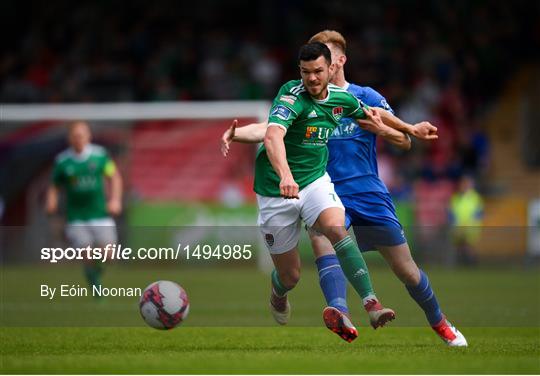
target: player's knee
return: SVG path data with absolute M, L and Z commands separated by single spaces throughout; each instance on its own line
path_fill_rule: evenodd
M 344 226 L 344 222 L 343 218 L 337 217 L 336 217 L 326 221 L 324 225 L 325 227 L 330 229 L 334 231 L 345 231 Z
M 329 240 L 334 244 L 339 241 L 346 237 L 348 233 L 341 223 L 339 226 L 338 224 L 330 226 L 325 227 L 324 231 Z

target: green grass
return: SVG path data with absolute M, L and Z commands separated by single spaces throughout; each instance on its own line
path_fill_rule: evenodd
M 468 328 L 464 330 L 472 346 L 466 349 L 447 348 L 425 328 L 388 328 L 376 331 L 367 329 L 361 330 L 361 337 L 351 344 L 346 343 L 323 328 L 276 327 L 272 328 L 194 328 L 186 327 L 167 332 L 160 332 L 147 328 L 2 328 L 2 372 L 7 373 L 201 373 L 267 374 L 368 373 L 472 373 L 493 374 L 540 373 L 539 346 L 539 330 L 524 328 Z
M 253 267 L 170 267 L 114 265 L 108 268 L 104 283 L 110 286 L 144 286 L 157 279 L 177 280 L 186 288 L 191 300 L 191 314 L 181 327 L 165 332 L 146 327 L 138 315 L 136 298 L 111 298 L 99 303 L 90 298 L 63 298 L 50 301 L 39 296 L 39 284 L 84 283 L 78 266 L 48 266 L 2 268 L 0 348 L 0 373 L 182 373 L 291 374 L 390 373 L 395 374 L 468 373 L 481 374 L 540 373 L 540 285 L 538 270 L 479 269 L 465 270 L 427 269 L 444 311 L 466 336 L 470 345 L 467 349 L 447 348 L 426 325 L 423 314 L 387 268 L 371 267 L 374 284 L 383 302 L 395 309 L 398 317 L 392 326 L 375 331 L 368 327 L 365 313 L 361 310 L 358 298 L 350 291 L 349 297 L 353 318 L 360 330 L 360 337 L 349 345 L 324 328 L 320 315 L 325 303 L 318 288 L 316 272 L 311 269 L 304 269 L 301 284 L 290 294 L 293 311 L 290 326 L 275 327 L 268 310 L 269 279 Z

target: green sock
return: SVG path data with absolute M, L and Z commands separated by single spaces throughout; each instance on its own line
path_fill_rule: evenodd
M 86 279 L 90 286 L 91 287 L 94 285 L 98 286 L 101 285 L 101 279 L 102 269 L 101 265 L 93 264 L 85 264 L 84 267 L 84 271 Z
M 342 269 L 349 282 L 361 297 L 362 299 L 374 294 L 367 266 L 359 249 L 349 235 L 335 244 L 333 246 L 335 250 Z
M 279 296 L 285 296 L 289 289 L 286 288 L 279 279 L 278 272 L 274 269 L 271 274 L 272 285 L 276 294 Z

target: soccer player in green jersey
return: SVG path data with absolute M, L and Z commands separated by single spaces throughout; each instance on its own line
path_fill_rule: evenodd
M 88 124 L 83 121 L 75 121 L 69 125 L 68 140 L 70 147 L 56 157 L 52 175 L 52 181 L 47 191 L 46 204 L 46 210 L 48 214 L 57 213 L 60 189 L 64 191 L 66 198 L 66 236 L 72 247 L 99 247 L 103 249 L 107 244 L 116 244 L 117 236 L 114 220 L 110 217 L 120 214 L 122 207 L 122 179 L 114 163 L 103 147 L 91 144 L 91 133 Z M 98 261 L 86 260 L 84 267 L 85 275 L 90 285 L 101 285 L 102 263 Z M 106 180 L 110 181 L 110 194 L 108 200 L 106 196 Z
M 424 311 L 431 326 L 444 342 L 450 346 L 467 346 L 466 339 L 446 318 L 442 313 L 428 279 L 424 272 L 414 262 L 384 183 L 379 179 L 375 157 L 375 139 L 376 135 L 395 145 L 408 149 L 411 141 L 404 133 L 386 128 L 362 127 L 373 134 L 362 131 L 351 119 L 344 118 L 329 139 L 329 161 L 327 169 L 335 184 L 336 191 L 341 198 L 347 212 L 346 224 L 356 225 L 355 232 L 361 251 L 378 249 L 387 261 L 396 275 L 405 285 L 410 295 Z M 346 325 L 348 323 L 328 319 L 338 318 L 347 312 L 345 276 L 335 266 L 337 259 L 330 243 L 324 236 L 310 229 L 309 233 L 320 277 L 320 284 L 328 304 L 322 314 L 327 326 L 343 338 L 349 341 L 355 329 Z M 347 90 L 368 105 L 377 106 L 387 111 L 391 109 L 385 99 L 373 89 L 348 83 L 344 72 L 346 41 L 339 32 L 332 30 L 324 30 L 313 36 L 310 40 L 325 43 L 330 50 L 336 70 L 330 82 Z M 233 121 L 232 125 L 222 136 L 222 153 L 227 156 L 230 142 L 262 142 L 267 123 L 255 123 L 236 129 L 237 121 Z M 422 122 L 415 125 L 416 137 L 426 140 L 437 139 L 436 130 L 429 122 Z M 397 118 L 393 120 L 391 113 L 382 117 L 384 124 L 404 129 L 411 127 Z M 329 315 L 337 311 L 337 315 Z
M 334 67 L 328 47 L 321 42 L 304 44 L 299 53 L 299 63 L 302 80 L 291 81 L 282 86 L 271 108 L 263 146 L 259 150 L 256 160 L 254 189 L 257 194 L 259 212 L 258 223 L 275 266 L 272 276 L 271 311 L 277 323 L 286 324 L 290 315 L 290 305 L 287 299 L 287 292 L 296 286 L 300 276 L 300 260 L 297 248 L 300 231 L 301 220 L 326 236 L 332 243 L 346 277 L 364 301 L 371 300 L 377 302 L 379 324 L 383 325 L 396 317 L 393 311 L 380 305 L 373 290 L 367 267 L 358 248 L 344 227 L 345 221 L 344 209 L 326 171 L 328 152 L 326 145 L 328 138 L 343 116 L 379 124 L 383 123 L 380 117 L 345 90 L 329 83 Z

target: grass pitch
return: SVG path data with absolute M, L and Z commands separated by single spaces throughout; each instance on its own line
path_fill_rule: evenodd
M 361 335 L 352 345 L 343 341 L 324 327 L 320 316 L 325 303 L 318 288 L 315 270 L 304 270 L 301 284 L 291 294 L 293 314 L 289 327 L 274 326 L 267 308 L 269 287 L 268 277 L 253 268 L 130 268 L 114 266 L 109 268 L 104 283 L 113 286 L 144 286 L 157 279 L 169 279 L 179 281 L 187 289 L 192 304 L 190 316 L 182 326 L 171 331 L 158 331 L 145 326 L 138 315 L 136 298 L 111 298 L 99 304 L 90 298 L 67 298 L 50 301 L 37 297 L 40 283 L 83 282 L 79 268 L 69 267 L 42 268 L 29 267 L 5 268 L 2 272 L 2 327 L 0 331 L 0 373 L 99 373 L 113 374 L 170 373 L 209 374 L 220 373 L 249 374 L 359 374 L 363 373 L 420 374 L 444 373 L 505 374 L 540 373 L 540 287 L 538 270 L 455 270 L 427 269 L 443 309 L 468 339 L 470 345 L 467 349 L 449 348 L 427 327 L 422 313 L 388 269 L 375 267 L 371 270 L 377 292 L 386 304 L 396 310 L 398 316 L 392 326 L 375 331 L 371 329 L 355 295 L 351 291 L 349 304 Z
M 214 373 L 257 374 L 382 373 L 400 374 L 405 373 L 451 373 L 512 374 L 540 372 L 539 330 L 524 328 L 467 328 L 463 329 L 471 345 L 468 349 L 448 348 L 426 328 L 389 328 L 379 331 L 363 328 L 358 339 L 350 345 L 322 327 L 183 328 L 167 332 L 160 332 L 147 328 L 2 328 L 2 373 L 109 373 L 169 373 L 210 374 Z

